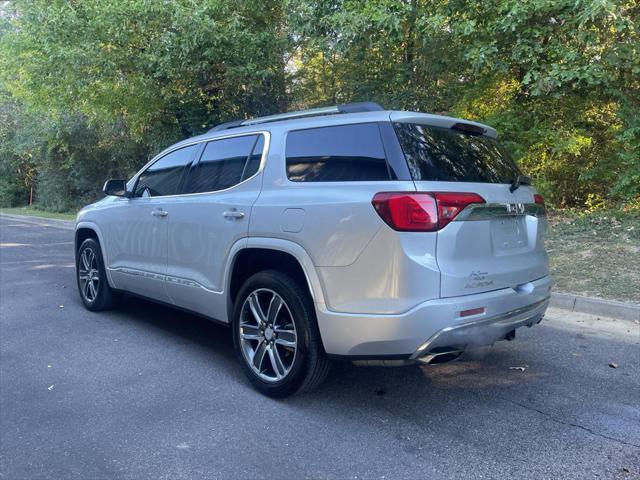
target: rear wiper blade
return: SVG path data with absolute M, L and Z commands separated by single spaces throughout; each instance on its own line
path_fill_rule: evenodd
M 531 185 L 531 180 L 529 177 L 522 175 L 518 175 L 512 182 L 509 189 L 511 193 L 518 189 L 520 185 Z

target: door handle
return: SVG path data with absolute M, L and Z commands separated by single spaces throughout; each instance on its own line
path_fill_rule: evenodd
M 153 210 L 151 213 L 152 216 L 157 217 L 163 218 L 167 216 L 168 216 L 168 212 L 164 210 L 160 209 L 156 209 L 158 210 Z
M 235 209 L 231 209 L 233 210 L 223 212 L 223 216 L 226 218 L 233 219 L 241 219 L 245 216 L 244 212 L 238 211 Z

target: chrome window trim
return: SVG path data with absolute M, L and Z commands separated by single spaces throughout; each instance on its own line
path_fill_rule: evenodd
M 162 195 L 150 197 L 132 197 L 128 199 L 137 201 L 145 199 L 151 199 L 185 197 L 200 195 L 209 195 L 228 191 L 237 187 L 252 179 L 258 175 L 264 170 L 266 163 L 267 155 L 270 145 L 271 136 L 269 131 L 265 130 L 260 131 L 246 132 L 225 135 L 212 138 L 203 139 L 186 144 L 182 144 L 168 151 L 163 152 L 155 157 L 149 162 L 137 173 L 132 178 L 129 182 L 134 182 L 134 189 L 140 175 L 156 162 L 165 156 L 177 150 L 191 146 L 231 138 L 264 134 L 265 139 L 259 167 L 255 174 L 232 186 L 225 189 L 205 192 L 191 193 L 181 193 L 169 195 Z

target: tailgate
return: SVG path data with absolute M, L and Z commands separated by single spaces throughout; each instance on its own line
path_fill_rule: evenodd
M 528 283 L 548 274 L 548 261 L 544 246 L 544 236 L 546 228 L 546 218 L 544 208 L 534 203 L 534 193 L 532 187 L 522 186 L 514 193 L 509 192 L 509 185 L 495 184 L 458 183 L 456 189 L 477 193 L 485 199 L 486 203 L 469 205 L 450 223 L 438 233 L 436 258 L 441 272 L 441 297 L 451 297 L 505 288 L 528 289 Z

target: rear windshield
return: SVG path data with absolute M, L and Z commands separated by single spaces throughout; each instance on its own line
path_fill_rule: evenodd
M 409 123 L 394 123 L 394 127 L 408 164 L 413 180 L 450 181 L 492 183 L 510 183 L 520 175 L 519 169 L 506 152 L 500 148 L 495 139 L 483 136 L 472 135 L 455 130 Z

